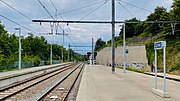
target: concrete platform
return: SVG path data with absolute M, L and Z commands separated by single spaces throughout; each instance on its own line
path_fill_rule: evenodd
M 169 92 L 164 93 L 164 91 L 162 90 L 153 88 L 152 91 L 153 93 L 164 98 L 170 98 L 170 96 Z
M 47 65 L 45 66 L 35 67 L 24 69 L 12 71 L 8 72 L 0 73 L 0 90 L 1 88 L 14 83 L 17 82 L 24 80 L 24 79 L 32 77 L 36 75 L 42 74 L 49 71 L 57 69 L 55 68 L 61 65 L 66 64 L 68 63 L 60 63 L 62 64 Z
M 29 68 L 18 70 L 11 71 L 7 72 L 4 72 L 0 73 L 0 80 L 6 79 L 19 76 L 30 73 L 36 72 L 42 70 L 48 69 L 49 68 L 53 68 L 51 67 L 62 65 L 67 63 L 62 63 L 60 64 L 49 65 L 36 67 Z
M 166 79 L 178 81 L 180 82 L 180 76 L 176 75 L 168 74 L 166 74 Z M 164 74 L 162 73 L 157 73 L 157 76 L 163 78 L 164 76 Z M 154 77 L 155 73 L 149 72 L 145 72 L 145 74 L 149 75 L 153 75 Z
M 170 94 L 171 98 L 163 98 L 153 93 L 152 92 L 154 78 L 155 77 L 144 74 L 137 73 L 129 71 L 126 72 L 128 73 L 123 73 L 123 70 L 119 69 L 116 69 L 116 73 L 115 74 L 111 74 L 111 69 L 110 67 L 102 66 L 94 66 L 86 65 L 85 68 L 80 86 L 80 87 L 76 101 L 180 101 L 180 95 L 179 97 L 180 91 L 180 82 L 169 80 L 167 80 L 167 90 Z M 163 80 L 162 78 L 158 78 L 158 88 L 161 89 L 163 88 Z

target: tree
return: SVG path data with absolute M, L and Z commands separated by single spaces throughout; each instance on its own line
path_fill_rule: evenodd
M 146 21 L 162 21 L 165 20 L 163 21 L 169 20 L 169 15 L 167 11 L 164 7 L 159 7 L 158 5 L 155 9 L 154 13 L 152 13 L 147 17 Z M 154 24 L 144 24 L 144 28 L 145 28 L 144 32 L 149 33 L 153 35 L 157 34 L 158 33 L 162 31 L 160 30 L 167 26 L 171 27 L 169 25 L 165 24 L 161 25 L 157 23 L 152 23 Z
M 0 24 L 0 34 L 7 33 L 7 31 L 5 31 L 4 26 L 5 25 Z
M 142 27 L 143 27 L 142 24 L 138 24 L 126 23 L 125 28 L 126 33 L 125 31 L 126 34 L 126 38 L 133 38 L 131 37 L 136 36 L 142 33 L 143 32 Z M 127 22 L 133 22 L 134 21 L 135 22 L 140 21 L 135 18 L 131 18 L 133 19 L 125 20 Z M 124 28 L 122 26 L 120 33 L 120 35 L 121 37 L 118 39 L 122 39 L 122 36 L 123 32 Z
M 172 10 L 170 12 L 171 20 L 173 20 L 180 21 L 180 0 L 174 0 L 173 7 L 172 5 Z M 178 22 L 176 25 L 176 29 L 180 29 L 180 25 Z M 176 31 L 175 34 L 177 33 Z M 178 36 L 180 36 L 179 34 Z
M 5 62 L 5 58 L 4 53 L 3 55 L 1 49 L 0 51 L 0 70 L 2 70 Z
M 103 41 L 100 37 L 96 42 L 94 51 L 99 51 L 105 47 L 106 43 L 107 42 Z

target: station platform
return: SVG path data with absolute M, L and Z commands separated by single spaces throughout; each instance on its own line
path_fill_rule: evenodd
M 44 66 L 34 67 L 24 69 L 11 71 L 7 72 L 4 72 L 0 73 L 0 80 L 11 78 L 19 76 L 30 73 L 37 72 L 41 70 L 46 70 L 46 69 L 61 65 L 66 64 L 68 63 L 62 63 L 60 64 L 48 65 Z
M 124 74 L 122 69 L 117 69 L 116 67 L 116 73 L 114 74 L 111 73 L 111 67 L 97 65 L 93 66 L 89 65 L 86 65 L 84 71 L 81 82 L 76 101 L 180 101 L 180 95 L 179 97 L 180 91 L 180 82 L 169 80 L 167 80 L 167 92 L 169 92 L 171 97 L 169 98 L 163 98 L 159 96 L 152 93 L 152 91 L 154 80 L 154 76 L 128 71 Z M 163 89 L 163 80 L 162 78 L 158 78 L 158 89 Z
M 180 76 L 176 75 L 168 74 L 166 74 L 166 78 L 172 80 L 179 81 L 180 83 Z M 154 76 L 155 74 L 156 73 L 149 72 L 145 72 L 145 74 Z M 162 73 L 157 73 L 157 76 L 163 78 L 164 76 L 164 74 Z

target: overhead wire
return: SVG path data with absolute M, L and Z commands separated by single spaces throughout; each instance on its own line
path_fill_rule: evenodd
M 120 6 L 122 6 L 129 14 L 135 18 L 135 15 L 134 15 L 124 6 L 117 0 L 116 0 Z
M 40 4 L 51 17 L 54 21 L 55 19 L 48 10 L 42 3 L 40 0 L 37 1 L 40 3 Z M 62 29 L 60 30 L 64 31 L 64 30 L 61 26 L 57 25 Z
M 83 19 L 98 9 L 98 8 L 102 7 L 105 4 L 107 3 L 107 1 L 109 1 L 109 0 L 105 0 L 106 2 L 96 8 L 97 8 L 90 12 L 89 14 L 80 19 L 81 20 Z M 58 15 L 61 15 L 61 18 L 64 20 L 62 16 L 62 13 L 59 13 L 59 12 L 54 4 L 51 0 L 49 0 L 50 2 L 55 9 L 58 12 Z M 42 4 L 40 0 L 37 1 L 41 4 L 41 6 L 43 6 L 44 9 L 48 12 L 49 15 L 51 16 L 51 18 L 53 18 L 55 20 L 54 17 L 50 14 L 50 12 L 46 9 L 46 7 Z M 71 42 L 76 46 L 75 43 L 73 41 L 69 36 L 67 36 Z M 71 12 L 79 9 L 80 10 L 79 8 L 78 9 L 76 9 L 69 11 L 68 12 Z M 102 1 L 101 2 L 98 2 L 93 4 L 94 6 L 95 4 L 101 3 Z M 91 6 L 92 4 L 89 5 L 88 6 Z M 64 31 L 64 29 L 61 28 Z M 70 30 L 71 32 L 73 31 Z M 84 8 L 86 8 L 85 6 Z M 69 29 L 71 29 L 68 27 Z M 103 0 L 104 1 L 104 0 Z M 67 13 L 67 12 L 66 12 Z M 56 15 L 55 15 L 56 16 Z
M 51 4 L 52 4 L 54 8 L 58 13 L 60 15 L 61 15 L 62 20 L 64 21 L 64 18 L 63 17 L 56 7 L 52 1 L 53 0 L 49 0 Z M 72 39 L 67 35 L 65 36 L 76 46 Z M 71 29 L 69 27 L 68 25 L 68 29 L 69 28 L 71 32 L 72 33 Z M 67 34 L 65 31 L 63 32 L 66 34 Z
M 53 0 L 49 0 L 52 5 L 58 14 L 58 16 L 59 14 L 62 19 L 64 22 L 64 19 L 56 7 L 52 1 Z M 63 32 L 65 32 L 63 28 L 60 26 L 59 25 L 57 22 L 57 26 L 60 27 Z M 54 15 L 57 17 L 57 14 Z M 54 18 L 54 20 L 55 20 L 55 19 Z
M 58 13 L 61 17 L 64 22 L 64 18 L 63 17 L 58 10 L 52 1 L 53 0 L 49 0 L 52 5 L 54 8 Z M 74 43 L 70 38 L 68 35 L 66 35 L 70 40 L 70 42 L 71 40 L 73 44 Z M 66 34 L 68 33 L 65 33 L 64 28 L 63 30 L 65 35 Z M 59 25 L 58 24 L 58 26 L 59 26 Z
M 2 0 L 0 0 L 0 1 L 9 7 L 17 12 L 21 15 L 28 19 L 28 20 L 32 21 L 32 19 L 27 16 L 12 6 L 6 2 Z M 43 28 L 44 28 L 44 27 L 43 26 Z
M 56 11 L 57 11 L 58 15 L 60 15 L 60 16 L 64 22 L 64 19 L 56 7 L 52 1 L 53 0 L 49 0 L 50 2 L 53 6 Z M 55 16 L 57 16 L 56 14 Z
M 32 21 L 32 19 L 27 16 L 19 11 L 15 8 L 10 5 L 4 1 L 2 0 L 0 0 L 0 1 L 6 5 L 20 14 L 26 18 Z
M 67 36 L 72 43 L 76 46 L 72 39 L 68 36 Z
M 108 0 L 102 0 L 88 5 L 87 5 L 74 9 L 63 12 L 58 14 L 59 15 L 63 16 L 61 15 L 69 13 L 76 11 L 81 10 L 85 8 L 89 8 L 88 7 L 96 5 L 105 1 L 110 1 Z M 44 19 L 51 18 L 49 17 L 44 17 L 46 18 L 42 18 Z M 54 16 L 55 16 L 55 15 L 54 14 Z
M 37 35 L 39 35 L 37 33 L 26 27 L 10 19 L 2 15 L 0 15 L 2 17 L 7 20 L 8 20 L 13 23 L 20 26 L 25 29 L 32 32 Z
M 54 18 L 51 14 L 42 3 L 40 0 L 37 1 L 40 3 L 40 4 L 51 17 L 51 18 L 55 19 Z
M 52 18 L 55 20 L 55 19 L 46 8 L 42 3 L 42 2 L 38 0 L 41 5 L 42 7 L 43 5 L 43 7 L 46 11 L 51 17 Z M 58 13 L 59 14 L 60 14 L 53 2 L 50 0 L 50 2 Z M 71 38 L 67 35 L 66 35 L 74 45 L 75 45 Z M 65 33 L 64 29 L 62 29 L 63 28 L 58 25 L 61 29 L 64 33 L 65 35 Z M 64 20 L 62 16 L 61 16 L 63 20 Z
M 122 2 L 134 7 L 148 12 L 153 13 L 151 11 L 143 8 L 135 5 L 122 0 L 118 0 L 116 1 Z
M 0 0 L 0 1 L 12 9 L 17 12 L 21 15 L 28 19 L 28 20 L 32 21 L 33 20 L 18 10 L 17 9 L 6 2 L 2 0 Z M 14 23 L 14 24 L 18 25 L 27 30 L 32 32 L 38 36 L 38 34 L 30 29 L 12 20 L 11 19 L 6 17 L 2 15 L 0 15 L 1 16 L 7 20 L 9 20 L 9 21 Z
M 94 12 L 101 7 L 107 3 L 107 1 L 104 2 L 104 3 L 97 7 L 89 13 L 80 19 L 79 21 L 83 20 L 85 18 Z

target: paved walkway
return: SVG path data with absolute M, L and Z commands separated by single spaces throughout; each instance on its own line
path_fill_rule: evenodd
M 123 73 L 123 70 L 119 69 L 116 69 L 116 74 L 111 74 L 111 68 L 103 66 L 94 66 L 86 65 L 84 71 L 80 87 L 77 98 L 77 101 L 180 101 L 180 82 L 173 81 L 167 80 L 167 90 L 170 94 L 171 98 L 162 98 L 156 95 L 151 92 L 152 90 L 154 78 L 153 76 L 127 71 L 127 73 Z M 163 79 L 159 77 L 158 82 L 158 88 L 161 89 L 163 88 Z

